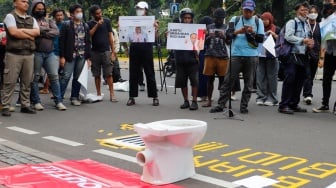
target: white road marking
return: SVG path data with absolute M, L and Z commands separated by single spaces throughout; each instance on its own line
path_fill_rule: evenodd
M 211 184 L 213 184 L 221 187 L 230 188 L 236 188 L 240 186 L 227 181 L 226 181 L 210 177 L 198 174 L 197 174 L 191 178 L 193 179 Z M 118 153 L 103 149 L 96 149 L 98 150 L 93 150 L 93 152 L 116 158 L 119 159 L 120 159 L 134 163 L 137 163 L 137 161 L 135 157 L 133 157 L 123 154 Z
M 0 138 L 0 142 L 4 142 L 7 141 L 7 140 Z
M 233 182 L 233 183 L 244 186 L 248 188 L 261 188 L 265 187 L 278 183 L 279 181 L 273 179 L 267 178 L 260 176 L 256 176 L 258 175 L 254 176 L 253 176 L 239 180 Z
M 47 136 L 42 138 L 53 141 L 67 145 L 74 146 L 79 146 L 84 145 L 84 144 L 69 140 L 58 137 L 52 136 Z
M 22 133 L 31 135 L 38 134 L 40 133 L 32 130 L 30 130 L 14 126 L 11 127 L 5 127 L 8 129 Z
M 334 183 L 326 187 L 327 188 L 336 188 L 336 182 L 334 182 Z

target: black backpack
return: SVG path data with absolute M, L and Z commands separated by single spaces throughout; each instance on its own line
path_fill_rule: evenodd
M 293 44 L 289 43 L 285 38 L 286 25 L 288 22 L 281 28 L 279 35 L 278 34 L 278 39 L 276 40 L 275 49 L 277 57 L 281 62 L 285 62 L 288 60 L 291 50 L 293 46 Z M 297 29 L 297 23 L 294 19 L 295 27 L 295 29 L 294 33 L 296 33 Z

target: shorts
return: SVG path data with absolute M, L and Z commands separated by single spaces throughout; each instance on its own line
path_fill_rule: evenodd
M 192 63 L 178 64 L 180 63 L 176 64 L 176 72 L 175 87 L 178 88 L 182 88 L 187 87 L 188 77 L 190 81 L 190 85 L 194 87 L 194 86 L 198 87 L 199 65 L 198 63 Z
M 92 64 L 91 66 L 91 70 L 94 77 L 100 77 L 101 75 L 101 71 L 103 68 L 103 77 L 113 76 L 112 75 L 113 66 L 111 58 L 111 52 L 109 51 L 105 51 L 107 52 L 92 52 L 91 59 Z
M 221 58 L 209 56 L 206 56 L 205 59 L 203 74 L 208 76 L 212 76 L 216 74 L 219 76 L 225 76 L 227 72 L 228 62 L 228 58 Z

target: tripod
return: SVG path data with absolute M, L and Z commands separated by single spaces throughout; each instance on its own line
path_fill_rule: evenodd
M 232 110 L 232 98 L 231 100 L 232 86 L 233 86 L 231 76 L 232 78 L 231 64 L 232 66 L 232 42 L 231 40 L 229 47 L 230 52 L 229 67 L 229 97 L 228 95 L 229 101 L 229 105 L 227 109 L 226 108 L 222 114 L 222 117 L 217 117 L 213 119 L 228 119 L 244 121 L 239 115 Z M 224 82 L 221 84 L 224 84 L 225 80 Z
M 157 47 L 158 61 L 159 65 L 160 79 L 161 87 L 161 91 L 163 91 L 163 88 L 164 86 L 167 94 L 167 87 L 165 77 L 165 71 L 163 67 L 162 53 L 161 50 L 161 42 L 160 35 L 157 40 Z M 163 72 L 163 77 L 162 74 L 162 70 Z

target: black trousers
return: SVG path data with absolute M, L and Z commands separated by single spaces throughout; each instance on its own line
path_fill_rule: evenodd
M 148 97 L 155 98 L 157 97 L 157 90 L 155 76 L 154 68 L 153 55 L 153 47 L 151 43 L 137 43 L 139 44 L 132 43 L 130 46 L 130 50 L 129 75 L 129 82 L 130 86 L 129 97 L 138 97 L 138 85 L 139 79 L 142 73 L 141 68 L 143 68 L 145 74 L 147 85 L 147 91 Z
M 323 93 L 322 104 L 328 106 L 329 106 L 329 99 L 331 94 L 331 90 L 333 75 L 335 74 L 336 66 L 336 56 L 331 55 L 326 53 L 325 56 L 323 71 L 323 81 L 322 85 L 323 89 Z

